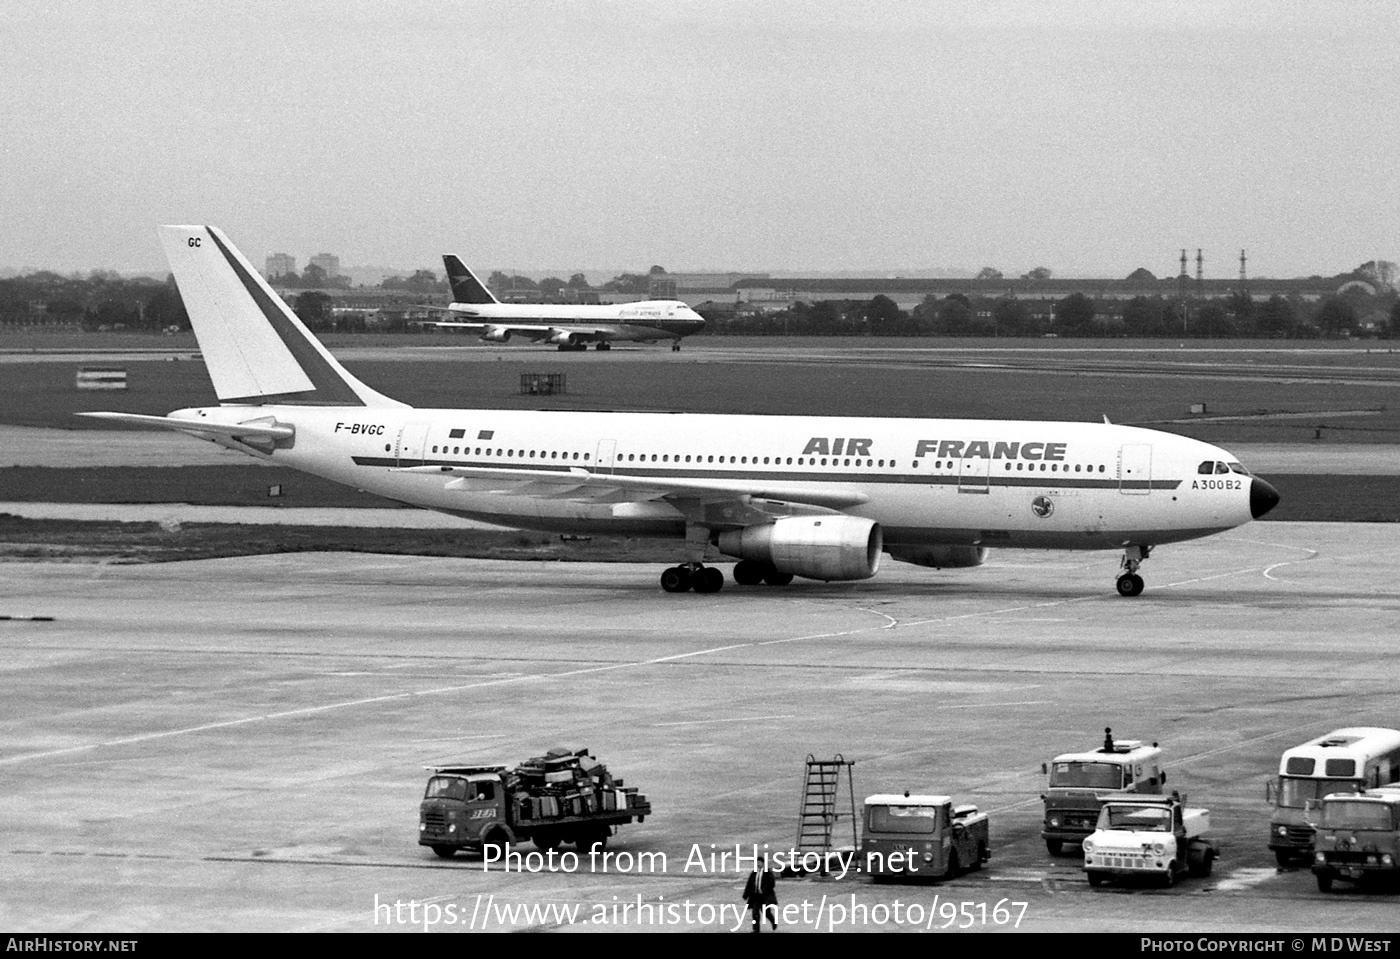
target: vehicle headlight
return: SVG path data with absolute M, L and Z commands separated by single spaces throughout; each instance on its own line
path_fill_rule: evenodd
M 421 833 L 422 832 L 426 831 L 427 827 L 426 823 L 420 823 L 419 828 Z
M 1275 828 L 1276 834 L 1280 836 L 1287 836 L 1287 827 L 1284 825 L 1280 825 Z
M 1394 861 L 1392 855 L 1388 853 L 1381 855 L 1381 863 L 1386 866 L 1392 866 Z
M 926 863 L 930 863 L 933 861 L 933 857 L 932 853 L 927 852 L 923 854 L 923 861 Z
M 1156 855 L 1162 855 L 1165 851 L 1165 847 L 1163 843 L 1157 843 L 1153 845 L 1153 850 Z
M 1325 863 L 1325 854 L 1321 851 L 1317 851 L 1314 858 L 1317 863 L 1321 864 Z
M 1051 817 L 1048 821 L 1050 826 L 1053 828 L 1058 828 L 1060 825 L 1060 821 L 1058 817 Z
M 457 829 L 457 825 L 454 823 L 449 825 L 448 830 L 449 833 L 454 833 Z
M 1093 841 L 1087 839 L 1082 842 L 1082 849 L 1086 854 L 1092 852 L 1095 847 Z

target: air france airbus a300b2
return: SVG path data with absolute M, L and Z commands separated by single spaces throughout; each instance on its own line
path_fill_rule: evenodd
M 1122 550 L 1118 593 L 1135 597 L 1145 588 L 1138 567 L 1155 547 L 1223 532 L 1265 515 L 1280 497 L 1221 448 L 1181 436 L 1105 423 L 654 413 L 415 409 L 380 394 L 350 375 L 311 334 L 219 230 L 205 226 L 165 226 L 159 233 L 200 346 L 220 405 L 180 410 L 163 417 L 93 412 L 106 420 L 172 429 L 408 504 L 504 526 L 564 532 L 675 538 L 679 563 L 663 572 L 660 583 L 667 592 L 718 592 L 725 580 L 720 568 L 702 563 L 709 547 L 738 560 L 731 573 L 737 584 L 783 586 L 796 576 L 825 581 L 863 580 L 875 575 L 882 557 L 938 568 L 981 565 L 989 547 Z

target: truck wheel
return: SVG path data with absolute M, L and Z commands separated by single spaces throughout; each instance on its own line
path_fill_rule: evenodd
M 1087 873 L 1087 879 L 1090 886 L 1096 888 L 1100 887 L 1105 881 L 1105 877 L 1096 871 L 1091 871 Z
M 591 853 L 595 847 L 601 851 L 606 849 L 609 837 L 609 831 L 607 827 L 602 827 L 598 829 L 583 833 L 574 841 L 579 853 Z
M 558 848 L 561 843 L 561 838 L 557 833 L 551 832 L 542 832 L 535 834 L 532 838 L 533 842 L 539 850 L 546 852 L 552 851 Z
M 1292 854 L 1286 850 L 1275 850 L 1276 862 L 1278 867 L 1283 868 L 1288 867 L 1292 861 Z
M 456 851 L 456 847 L 447 845 L 432 845 L 432 851 L 439 857 L 445 859 L 449 859 L 454 857 Z
M 947 869 L 943 877 L 945 879 L 950 879 L 956 877 L 961 872 L 961 865 L 956 849 L 950 853 Z
M 1176 861 L 1172 861 L 1168 863 L 1165 875 L 1162 878 L 1161 883 L 1164 888 L 1171 888 L 1175 886 L 1178 878 Z
M 981 869 L 984 863 L 988 861 L 990 857 L 986 844 L 979 842 L 976 857 L 968 869 L 971 871 L 977 871 Z
M 1319 873 L 1316 877 L 1318 889 L 1323 892 L 1331 892 L 1333 885 L 1333 879 L 1330 875 Z
M 1063 845 L 1063 841 L 1057 840 L 1047 839 L 1045 844 L 1050 855 L 1055 856 L 1061 855 Z
M 500 862 L 504 859 L 505 849 L 509 842 L 508 836 L 498 829 L 492 829 L 482 840 L 482 854 L 483 860 L 490 859 L 496 862 Z M 494 851 L 490 851 L 487 847 L 497 847 Z
M 1189 868 L 1190 876 L 1203 878 L 1210 876 L 1212 872 L 1214 856 L 1212 851 L 1208 850 L 1202 854 L 1200 861 Z

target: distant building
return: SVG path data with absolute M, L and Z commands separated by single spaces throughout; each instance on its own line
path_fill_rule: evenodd
M 674 299 L 677 294 L 677 282 L 672 278 L 663 274 L 650 276 L 648 283 L 648 299 Z
M 287 274 L 293 274 L 297 273 L 296 258 L 284 253 L 276 253 L 270 255 L 266 258 L 264 276 L 269 277 L 281 276 Z
M 310 258 L 309 265 L 318 267 L 324 274 L 327 280 L 341 275 L 340 270 L 340 261 L 337 256 L 327 253 L 320 253 Z

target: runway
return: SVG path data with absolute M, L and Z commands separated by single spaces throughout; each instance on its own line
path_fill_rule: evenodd
M 1025 902 L 1022 931 L 1396 931 L 1395 894 L 1319 893 L 1306 870 L 1277 871 L 1265 843 L 1265 787 L 1282 749 L 1340 725 L 1400 725 L 1400 543 L 1388 525 L 1268 523 L 1156 552 L 1144 568 L 1148 592 L 1128 601 L 1113 592 L 1114 554 L 1000 553 L 981 569 L 938 572 L 888 562 L 873 581 L 665 596 L 655 567 L 614 564 L 537 564 L 344 554 L 285 555 L 140 566 L 6 563 L 0 639 L 9 692 L 0 703 L 0 855 L 5 873 L 0 924 L 17 931 L 287 930 L 384 931 L 421 928 L 452 905 L 459 931 L 529 927 L 568 931 L 722 931 L 721 908 L 737 903 L 743 874 L 695 869 L 694 851 L 792 843 L 805 755 L 855 759 L 855 796 L 908 789 L 949 794 L 991 812 L 993 858 L 984 872 L 932 887 L 874 886 L 856 878 L 781 882 L 780 901 L 810 907 L 786 932 L 826 929 L 842 906 L 985 904 L 974 930 L 1013 928 L 992 918 L 995 905 Z M 666 854 L 665 870 L 503 874 L 465 857 L 442 863 L 414 840 L 425 765 L 455 761 L 516 761 L 558 745 L 587 748 L 651 798 L 654 816 L 618 831 L 613 851 Z M 1173 785 L 1210 810 L 1223 856 L 1210 880 L 1186 880 L 1179 889 L 1091 891 L 1072 858 L 1050 859 L 1039 837 L 1041 764 L 1058 752 L 1094 746 L 1107 724 L 1120 736 L 1161 741 Z M 609 908 L 633 902 L 677 904 L 678 921 L 630 922 Z M 852 932 L 904 929 L 890 918 L 848 916 Z M 414 902 L 418 921 L 375 906 Z

